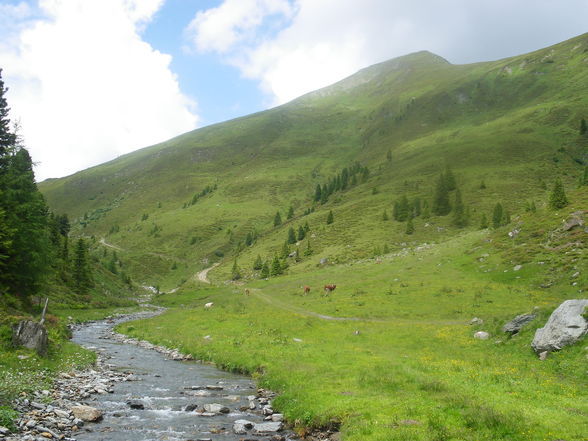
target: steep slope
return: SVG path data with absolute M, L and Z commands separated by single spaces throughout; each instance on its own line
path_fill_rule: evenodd
M 418 52 L 370 67 L 336 84 L 271 110 L 197 130 L 62 179 L 47 181 L 39 185 L 53 209 L 76 218 L 78 233 L 102 238 L 120 248 L 133 275 L 142 282 L 169 289 L 190 279 L 191 274 L 217 260 L 226 263 L 216 271 L 222 278 L 228 275 L 235 255 L 249 267 L 257 253 L 268 259 L 280 251 L 289 227 L 308 222 L 312 230 L 323 223 L 329 210 L 334 210 L 338 233 L 312 239 L 315 255 L 339 261 L 370 256 L 375 247 L 399 247 L 404 238 L 404 224 L 382 224 L 382 215 L 400 195 L 431 201 L 435 177 L 449 164 L 452 168 L 473 218 L 488 212 L 500 200 L 511 212 L 520 212 L 529 197 L 545 200 L 544 184 L 560 174 L 568 186 L 578 178 L 588 158 L 586 137 L 578 135 L 579 120 L 588 114 L 588 33 L 568 41 L 533 53 L 494 62 L 455 66 L 428 52 Z M 334 196 L 325 204 L 312 201 L 314 189 L 357 161 L 370 169 L 369 180 Z M 414 241 L 437 241 L 456 233 L 448 218 L 438 218 L 439 229 L 425 229 L 417 219 Z M 272 226 L 277 209 L 284 219 L 289 206 L 294 207 L 295 219 L 279 227 Z M 247 233 L 256 233 L 255 245 L 242 250 Z M 482 179 L 489 189 L 479 190 Z

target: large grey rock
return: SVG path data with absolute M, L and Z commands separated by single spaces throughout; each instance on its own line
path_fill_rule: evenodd
M 96 408 L 88 406 L 81 405 L 79 406 L 75 406 L 71 408 L 71 410 L 76 418 L 78 418 L 83 421 L 88 422 L 94 422 L 102 420 L 102 412 Z
M 517 316 L 503 326 L 502 331 L 506 333 L 513 335 L 519 332 L 526 324 L 530 322 L 536 318 L 536 314 L 522 314 Z
M 229 413 L 230 409 L 227 407 L 220 404 L 214 403 L 210 404 L 205 404 L 203 409 L 207 412 L 218 414 L 221 413 Z
M 280 431 L 283 427 L 283 423 L 281 422 L 268 422 L 264 423 L 259 423 L 254 425 L 254 431 L 261 434 L 266 433 L 274 433 Z
M 253 423 L 247 420 L 239 419 L 241 420 L 236 420 L 233 425 L 233 430 L 235 434 L 246 434 L 248 429 L 251 429 L 254 425 Z
M 22 346 L 36 350 L 39 355 L 44 356 L 47 354 L 48 342 L 47 332 L 44 326 L 36 322 L 28 320 L 23 320 L 13 327 L 13 342 L 14 346 Z
M 552 352 L 574 343 L 588 333 L 588 322 L 582 315 L 586 307 L 588 307 L 588 299 L 581 299 L 577 300 L 568 300 L 563 302 L 551 315 L 544 327 L 537 330 L 531 346 L 537 354 L 545 351 Z

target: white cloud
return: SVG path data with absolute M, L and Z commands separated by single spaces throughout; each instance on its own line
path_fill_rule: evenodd
M 164 0 L 40 0 L 37 14 L 42 17 L 28 22 L 13 35 L 11 48 L 0 46 L 0 66 L 4 67 L 3 76 L 10 89 L 7 97 L 12 110 L 11 119 L 20 119 L 26 144 L 37 163 L 37 179 L 60 176 L 109 160 L 116 156 L 166 139 L 194 128 L 199 120 L 194 112 L 195 104 L 181 93 L 176 76 L 170 70 L 171 57 L 155 50 L 141 39 L 140 30 L 160 8 Z
M 213 50 L 221 54 L 224 60 L 237 67 L 246 77 L 258 80 L 274 104 L 284 103 L 302 94 L 330 84 L 372 64 L 419 50 L 429 50 L 447 58 L 452 62 L 463 63 L 501 58 L 540 48 L 585 32 L 585 18 L 588 13 L 588 3 L 584 0 L 569 0 L 564 9 L 560 3 L 549 0 L 478 0 L 457 0 L 408 2 L 404 0 L 293 0 L 287 10 L 274 9 L 272 13 L 283 21 L 281 31 L 265 34 L 269 13 L 263 2 L 247 1 L 248 6 L 246 14 L 237 8 L 235 0 L 225 0 L 219 7 L 199 13 L 191 24 L 189 34 L 196 49 L 200 51 Z M 245 15 L 256 19 L 244 19 Z

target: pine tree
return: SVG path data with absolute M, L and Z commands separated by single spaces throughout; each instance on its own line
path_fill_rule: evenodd
M 9 155 L 16 144 L 16 134 L 11 131 L 9 115 L 10 110 L 4 94 L 9 90 L 4 85 L 2 78 L 2 69 L 0 69 L 0 174 L 3 173 L 3 168 L 6 164 L 6 161 Z
M 262 269 L 263 265 L 263 263 L 260 255 L 257 255 L 257 257 L 253 265 L 253 270 L 254 270 L 258 271 Z
M 532 213 L 536 213 L 537 210 L 536 205 L 534 201 L 531 201 L 530 206 L 530 210 L 528 210 Z
M 502 204 L 498 203 L 497 203 L 494 208 L 493 210 L 492 223 L 493 228 L 498 228 L 502 225 L 503 215 L 503 209 Z
M 281 263 L 279 257 L 275 254 L 270 270 L 270 275 L 272 276 L 276 276 L 281 275 L 283 271 Z
M 487 188 L 487 187 L 484 180 L 482 180 L 479 187 L 482 190 Z
M 586 120 L 583 117 L 580 122 L 580 131 L 579 129 L 580 135 L 583 135 L 587 133 L 588 132 L 588 128 Z
M 487 229 L 489 225 L 488 226 L 488 221 L 486 215 L 484 214 L 482 214 L 480 222 L 480 229 Z
M 312 255 L 313 251 L 311 247 L 310 240 L 307 243 L 307 247 L 304 252 L 305 257 L 306 256 L 308 256 Z
M 317 184 L 315 191 L 314 200 L 315 202 L 319 202 L 321 200 L 322 194 L 322 190 L 320 184 Z
M 549 204 L 552 209 L 560 209 L 566 206 L 569 202 L 565 194 L 564 188 L 560 178 L 558 177 L 555 182 L 552 192 L 549 199 Z
M 390 162 L 392 161 L 392 154 L 390 148 L 387 153 L 387 161 Z
M 264 262 L 260 272 L 260 278 L 265 279 L 270 277 L 270 270 L 269 266 L 267 262 Z
M 384 210 L 382 217 L 383 222 L 384 221 L 388 221 L 389 220 L 388 215 L 386 210 Z
M 92 274 L 90 264 L 88 257 L 88 249 L 84 239 L 80 238 L 76 245 L 73 267 L 73 275 L 74 287 L 76 291 L 81 294 L 93 286 Z
M 284 259 L 288 257 L 290 253 L 289 245 L 288 241 L 285 241 L 282 247 L 280 257 Z
M 298 231 L 297 239 L 298 241 L 302 241 L 305 238 L 306 234 L 306 233 L 305 229 L 301 226 L 299 226 Z
M 248 232 L 246 237 L 245 242 L 246 246 L 251 246 L 253 243 L 253 234 L 250 232 Z
M 422 213 L 421 202 L 420 198 L 416 197 L 418 198 L 415 198 L 412 205 L 413 210 L 413 217 L 420 217 Z
M 433 199 L 432 204 L 432 211 L 434 215 L 440 216 L 444 216 L 450 213 L 451 207 L 449 200 L 449 190 L 446 178 L 443 174 L 438 178 Z
M 467 224 L 467 219 L 465 211 L 465 207 L 462 200 L 460 190 L 456 188 L 455 199 L 453 219 L 453 224 L 459 228 L 464 228 Z
M 237 263 L 237 259 L 235 259 L 234 262 L 231 273 L 232 277 L 232 280 L 237 280 L 241 279 L 242 276 L 239 268 Z
M 277 211 L 275 216 L 274 219 L 274 227 L 276 227 L 282 224 L 282 219 L 279 211 Z
M 296 243 L 296 234 L 293 227 L 290 227 L 288 233 L 288 237 L 287 242 L 288 244 L 292 244 Z
M 308 223 L 308 221 L 306 221 L 304 227 L 305 232 L 308 233 L 310 231 L 310 227 Z
M 579 183 L 580 186 L 588 186 L 588 167 L 585 167 L 582 175 L 580 176 Z
M 326 223 L 328 224 L 332 224 L 334 221 L 334 216 L 332 210 L 330 210 L 328 215 L 327 218 Z
M 410 216 L 407 221 L 406 229 L 405 232 L 407 235 L 411 235 L 413 234 L 415 230 L 412 219 Z
M 289 220 L 293 218 L 294 216 L 294 210 L 292 206 L 290 206 L 287 214 L 287 219 Z
M 444 174 L 441 175 L 443 176 L 445 181 L 445 185 L 448 191 L 452 191 L 456 189 L 457 188 L 456 181 L 455 177 L 450 167 L 447 167 Z
M 431 215 L 430 210 L 429 204 L 426 200 L 423 202 L 423 206 L 421 214 L 422 219 L 427 220 L 429 219 Z

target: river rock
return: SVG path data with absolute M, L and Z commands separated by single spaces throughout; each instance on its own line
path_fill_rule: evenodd
M 266 423 L 262 423 L 254 424 L 254 428 L 255 432 L 262 434 L 267 433 L 274 433 L 280 431 L 283 427 L 283 423 L 281 422 L 264 422 Z
M 43 325 L 29 320 L 23 320 L 13 327 L 13 335 L 12 337 L 13 345 L 17 347 L 22 346 L 35 350 L 40 356 L 47 356 L 48 340 L 47 331 Z
M 214 403 L 210 404 L 205 404 L 203 409 L 207 412 L 216 414 L 223 413 L 229 413 L 230 409 L 227 407 L 220 404 Z
M 536 318 L 536 314 L 522 314 L 517 316 L 513 319 L 504 325 L 502 329 L 503 332 L 508 333 L 512 335 L 517 334 L 526 324 L 530 322 Z
M 86 422 L 94 422 L 102 420 L 102 412 L 96 408 L 89 406 L 81 405 L 79 406 L 75 406 L 71 408 L 71 410 L 76 418 L 78 418 Z
M 142 402 L 138 400 L 129 400 L 131 401 L 127 401 L 127 405 L 132 409 L 140 410 L 144 410 L 145 407 L 143 402 Z
M 479 331 L 474 334 L 474 338 L 476 339 L 483 340 L 487 340 L 490 336 L 488 332 L 483 331 Z
M 198 404 L 194 403 L 190 403 L 192 404 L 189 404 L 184 407 L 184 411 L 189 412 L 195 411 L 198 407 Z
M 550 352 L 559 350 L 565 346 L 572 344 L 576 342 L 588 333 L 588 321 L 582 316 L 585 310 L 588 306 L 588 299 L 565 300 L 551 315 L 544 327 L 537 329 L 532 343 L 532 347 L 537 354 L 546 351 Z
M 235 434 L 240 434 L 238 435 L 246 434 L 248 429 L 249 429 L 253 428 L 254 424 L 251 422 L 247 420 L 236 420 L 233 425 L 233 430 Z
M 272 413 L 271 420 L 274 422 L 282 422 L 284 418 L 283 414 L 277 413 L 273 414 Z

